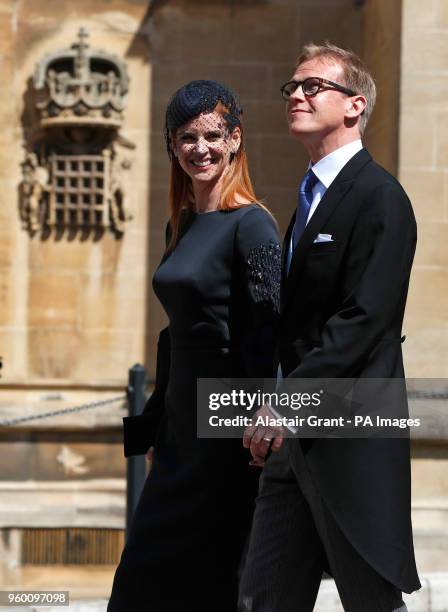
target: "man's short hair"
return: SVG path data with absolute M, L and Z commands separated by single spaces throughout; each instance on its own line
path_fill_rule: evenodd
M 297 67 L 301 64 L 311 59 L 320 58 L 329 60 L 337 63 L 342 66 L 345 81 L 344 85 L 348 88 L 365 97 L 367 102 L 365 109 L 360 117 L 359 124 L 359 128 L 361 135 L 363 134 L 374 107 L 376 99 L 376 86 L 373 78 L 366 66 L 358 56 L 352 51 L 343 49 L 328 42 L 318 45 L 311 42 L 303 47 L 300 55 L 297 61 Z

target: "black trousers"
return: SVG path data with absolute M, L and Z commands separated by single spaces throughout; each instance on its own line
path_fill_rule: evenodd
M 281 450 L 271 455 L 263 471 L 246 561 L 240 584 L 239 607 L 240 612 L 312 612 L 324 571 L 333 575 L 344 610 L 351 612 L 391 612 L 398 609 L 406 610 L 399 590 L 376 572 L 356 551 L 339 528 L 314 485 L 307 468 L 299 442 L 295 440 L 284 440 Z

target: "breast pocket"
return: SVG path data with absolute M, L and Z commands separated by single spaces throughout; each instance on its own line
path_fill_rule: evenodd
M 309 249 L 308 254 L 313 255 L 320 255 L 337 252 L 338 248 L 338 243 L 335 241 L 329 241 L 327 242 L 322 242 L 312 243 Z
M 320 304 L 319 309 L 329 299 L 334 291 L 334 285 L 337 279 L 341 260 L 342 251 L 339 244 L 332 240 L 331 242 L 313 243 L 306 253 L 302 276 L 305 286 L 312 289 L 312 296 L 308 295 L 309 298 Z

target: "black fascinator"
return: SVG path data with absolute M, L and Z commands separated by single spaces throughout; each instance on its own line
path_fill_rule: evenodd
M 241 125 L 241 120 L 242 110 L 235 95 L 229 88 L 218 82 L 211 80 L 195 80 L 185 85 L 175 92 L 167 106 L 164 132 L 165 136 L 168 153 L 171 159 L 172 154 L 171 143 L 171 136 L 173 132 L 190 120 L 203 113 L 212 112 L 220 101 L 229 111 L 223 115 L 230 133 L 237 126 Z

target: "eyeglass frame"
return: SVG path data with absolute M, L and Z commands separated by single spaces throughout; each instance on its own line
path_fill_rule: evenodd
M 321 77 L 308 77 L 301 81 L 294 80 L 290 80 L 280 87 L 281 92 L 283 100 L 288 101 L 293 93 L 301 86 L 304 95 L 308 97 L 315 97 L 322 89 L 323 84 L 331 85 L 334 89 L 346 94 L 351 97 L 357 95 L 354 91 L 339 84 Z M 319 86 L 315 94 L 306 94 L 303 90 L 303 85 L 306 81 L 311 79 L 318 80 L 319 82 Z M 284 93 L 285 88 L 291 83 L 296 84 L 296 88 L 288 98 L 285 98 Z

